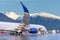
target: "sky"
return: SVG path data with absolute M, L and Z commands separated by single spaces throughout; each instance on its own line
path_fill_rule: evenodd
M 50 13 L 55 15 L 60 16 L 60 0 L 0 0 L 0 12 L 17 12 L 15 13 L 23 15 L 24 12 L 23 11 L 22 4 L 21 6 L 20 1 L 24 2 L 23 3 L 28 9 L 30 13 L 34 13 L 45 12 Z

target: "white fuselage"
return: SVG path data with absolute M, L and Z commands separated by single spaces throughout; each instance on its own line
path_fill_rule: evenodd
M 20 23 L 16 23 L 6 22 L 0 22 L 0 30 L 5 30 L 14 31 L 16 27 L 17 28 L 18 27 Z M 45 27 L 43 25 L 31 24 L 30 23 L 30 27 L 26 27 L 26 29 L 35 28 L 40 29 L 38 28 L 43 28 L 43 30 L 47 31 Z

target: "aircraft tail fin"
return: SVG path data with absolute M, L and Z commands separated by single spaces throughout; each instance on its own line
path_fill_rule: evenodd
M 25 5 L 20 1 L 21 4 L 24 10 L 24 12 L 29 13 L 29 12 Z
M 29 25 L 30 23 L 30 17 L 29 12 L 25 5 L 21 2 L 20 2 L 22 6 L 24 11 L 23 22 L 25 25 Z

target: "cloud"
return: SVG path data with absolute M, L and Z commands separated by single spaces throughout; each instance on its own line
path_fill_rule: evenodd
M 15 14 L 17 13 L 11 12 L 6 12 L 6 14 L 5 15 L 15 20 L 21 15 L 19 15 Z

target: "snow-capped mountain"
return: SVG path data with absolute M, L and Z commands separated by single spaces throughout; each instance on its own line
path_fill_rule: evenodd
M 60 16 L 57 16 L 53 14 L 44 12 L 39 12 L 41 13 L 34 13 L 29 15 L 33 17 L 39 16 L 51 18 L 56 19 L 60 19 Z
M 57 29 L 55 30 L 60 30 L 60 17 L 58 16 L 56 16 L 52 14 L 42 12 L 40 13 L 31 14 L 30 17 L 30 22 L 31 24 L 35 24 L 44 25 L 48 30 Z
M 14 20 L 15 20 L 19 17 L 20 17 L 22 16 L 18 15 L 14 12 L 6 12 L 5 15 Z
M 60 16 L 57 16 L 53 14 L 44 12 L 39 12 L 41 13 L 34 13 L 30 14 L 30 17 L 34 17 L 39 16 L 50 18 L 56 19 L 60 19 Z M 5 15 L 14 20 L 18 20 L 22 18 L 24 16 L 19 15 L 14 12 L 6 12 Z
M 7 16 L 3 13 L 0 13 L 0 21 L 7 22 L 20 22 L 20 20 L 14 20 L 11 18 Z

